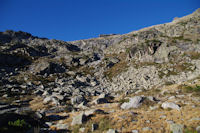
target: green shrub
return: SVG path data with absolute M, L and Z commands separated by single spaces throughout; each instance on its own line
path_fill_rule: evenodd
M 200 92 L 200 86 L 196 85 L 195 87 L 188 86 L 184 89 L 186 89 L 186 91 L 191 92 Z
M 19 119 L 15 121 L 9 121 L 8 124 L 9 126 L 18 127 L 23 128 L 21 127 L 26 127 L 27 129 L 27 127 L 30 128 L 31 128 L 31 124 L 30 126 L 26 121 L 22 119 L 22 120 Z

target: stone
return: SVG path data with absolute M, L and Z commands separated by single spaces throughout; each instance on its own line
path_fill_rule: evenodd
M 72 105 L 77 104 L 79 104 L 83 102 L 86 102 L 86 100 L 83 96 L 79 95 L 77 96 L 76 96 L 71 99 L 71 103 Z
M 179 105 L 176 104 L 172 102 L 166 102 L 162 103 L 161 107 L 165 109 L 169 108 L 178 110 L 179 112 L 180 110 L 180 109 Z
M 105 98 L 98 98 L 92 102 L 95 104 L 99 104 L 108 103 L 108 100 Z
M 89 107 L 85 106 L 85 102 L 80 103 L 77 107 L 80 108 L 85 109 L 89 109 Z
M 196 129 L 197 133 L 200 133 L 200 126 L 197 126 Z
M 45 96 L 49 95 L 49 92 L 48 91 L 44 91 L 42 95 Z
M 79 60 L 80 65 L 84 65 L 85 64 L 87 60 L 86 60 L 82 58 L 80 59 Z
M 145 127 L 141 129 L 144 131 L 148 131 L 153 129 L 149 127 Z
M 106 98 L 108 96 L 104 93 L 103 93 L 99 95 L 98 98 Z
M 64 98 L 64 96 L 59 94 L 54 94 L 53 96 L 60 100 L 63 100 Z
M 66 124 L 57 123 L 57 124 L 53 126 L 56 127 L 57 130 L 66 130 L 70 127 Z
M 43 101 L 44 104 L 46 104 L 52 101 L 52 97 L 48 96 L 49 97 L 46 97 Z
M 98 124 L 92 124 L 92 129 L 91 129 L 93 133 L 96 129 L 97 131 L 98 125 Z
M 135 133 L 139 133 L 138 130 L 133 130 L 130 132 Z
M 195 117 L 197 118 L 193 118 L 188 121 L 200 121 L 200 117 Z
M 173 133 L 183 133 L 183 128 L 184 126 L 180 124 L 170 124 L 170 131 Z
M 147 99 L 153 102 L 158 101 L 155 97 L 151 96 L 148 96 Z
M 35 112 L 35 117 L 41 119 L 43 116 L 43 114 L 39 112 Z
M 110 129 L 105 133 L 116 133 L 118 132 L 114 129 Z
M 121 105 L 121 109 L 127 109 L 134 108 L 138 108 L 142 103 L 143 97 L 139 96 L 136 96 L 132 98 L 129 98 L 129 102 L 124 103 Z
M 45 124 L 49 127 L 53 125 L 53 123 L 51 122 L 45 122 Z
M 55 97 L 53 97 L 52 100 L 52 104 L 59 105 L 60 105 L 59 99 L 58 99 Z
M 107 114 L 107 113 L 100 109 L 89 109 L 91 110 L 87 110 L 84 112 L 86 116 L 89 116 L 95 114 Z
M 73 118 L 71 125 L 74 126 L 75 125 L 79 125 L 83 124 L 83 121 L 84 123 L 87 119 L 87 117 L 84 113 L 83 111 L 82 113 L 81 113 L 78 115 L 74 117 Z
M 90 83 L 92 87 L 96 86 L 98 84 L 94 81 L 91 81 Z
M 79 132 L 84 132 L 85 130 L 85 128 L 81 128 L 80 127 Z

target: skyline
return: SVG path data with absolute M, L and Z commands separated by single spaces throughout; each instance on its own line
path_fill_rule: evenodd
M 172 1 L 174 0 L 162 1 L 157 0 L 149 1 L 145 0 L 137 1 L 125 0 L 127 1 L 117 0 L 100 0 L 102 1 L 94 0 L 87 0 L 83 1 L 79 0 L 67 0 L 69 1 L 60 0 L 59 2 L 54 0 L 47 0 L 39 1 L 41 0 L 29 1 L 23 0 L 19 1 L 11 0 L 1 0 L 0 5 L 0 14 L 1 18 L 0 27 L 0 31 L 11 30 L 18 31 L 22 31 L 30 33 L 35 36 L 67 41 L 70 41 L 98 37 L 99 34 L 123 34 L 127 33 L 147 27 L 154 25 L 170 22 L 176 17 L 182 17 L 189 14 L 193 12 L 197 9 L 200 2 L 197 0 L 180 0 Z

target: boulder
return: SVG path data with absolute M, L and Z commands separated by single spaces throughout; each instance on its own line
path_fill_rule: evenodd
M 172 102 L 166 102 L 162 103 L 161 107 L 165 109 L 169 108 L 178 110 L 179 112 L 180 110 L 180 109 L 179 105 L 176 104 Z
M 142 103 L 143 99 L 144 98 L 140 96 L 136 96 L 132 98 L 129 98 L 129 102 L 124 103 L 121 105 L 121 109 L 127 109 L 134 108 L 138 108 Z

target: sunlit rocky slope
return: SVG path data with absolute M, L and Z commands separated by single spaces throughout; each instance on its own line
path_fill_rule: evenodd
M 67 42 L 36 37 L 21 31 L 16 32 L 10 30 L 0 33 L 0 116 L 0 132 L 49 132 L 53 131 L 60 132 L 105 132 L 109 133 L 122 132 L 126 132 L 139 133 L 143 132 L 162 133 L 183 133 L 181 132 L 191 133 L 200 132 L 200 25 L 200 8 L 190 15 L 180 18 L 175 18 L 172 22 L 158 25 L 121 35 L 112 34 L 108 35 L 102 35 L 97 38 Z

